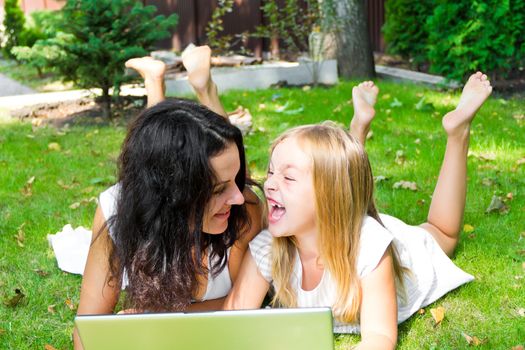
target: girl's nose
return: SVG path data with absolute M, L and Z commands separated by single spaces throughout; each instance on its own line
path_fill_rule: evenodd
M 271 176 L 269 179 L 268 177 L 264 184 L 264 190 L 267 191 L 274 191 L 276 188 L 275 183 L 272 179 Z

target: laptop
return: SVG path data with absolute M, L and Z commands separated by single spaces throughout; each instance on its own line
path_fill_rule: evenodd
M 147 349 L 166 350 L 200 349 L 231 350 L 247 349 L 252 350 L 313 350 L 334 349 L 331 308 L 291 308 L 289 309 L 266 309 L 186 313 L 131 314 L 127 315 L 84 315 L 76 316 L 75 323 L 85 350 L 102 350 L 106 349 L 119 350 L 143 350 Z

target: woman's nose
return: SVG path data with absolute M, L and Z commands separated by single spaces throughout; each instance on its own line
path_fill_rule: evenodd
M 244 196 L 240 190 L 237 186 L 234 186 L 234 189 L 230 197 L 227 202 L 228 205 L 239 205 L 243 204 L 245 200 L 244 197 Z

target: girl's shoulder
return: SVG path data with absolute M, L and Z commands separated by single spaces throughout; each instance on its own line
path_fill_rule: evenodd
M 379 222 L 375 219 L 369 216 L 366 216 L 361 227 L 361 232 L 359 246 L 359 252 L 357 264 L 357 271 L 360 277 L 363 278 L 375 269 L 393 239 L 392 233 Z
M 249 244 L 250 252 L 261 274 L 268 282 L 272 282 L 271 269 L 271 259 L 272 237 L 271 233 L 267 230 L 263 230 L 253 238 Z

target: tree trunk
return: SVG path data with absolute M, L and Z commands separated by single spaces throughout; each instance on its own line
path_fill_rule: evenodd
M 368 29 L 367 13 L 365 7 L 365 0 L 337 0 L 336 8 L 337 14 L 341 22 L 336 33 L 337 47 L 337 53 L 339 73 L 342 77 L 356 79 L 369 79 L 375 77 L 375 69 L 372 49 Z
M 109 87 L 105 85 L 102 89 L 101 104 L 100 102 L 102 109 L 102 114 L 103 118 L 107 120 L 111 118 L 111 98 L 109 94 Z

